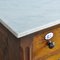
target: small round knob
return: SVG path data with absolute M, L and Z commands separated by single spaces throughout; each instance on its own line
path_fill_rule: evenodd
M 55 45 L 55 43 L 50 41 L 46 42 L 48 43 L 48 46 L 51 50 Z

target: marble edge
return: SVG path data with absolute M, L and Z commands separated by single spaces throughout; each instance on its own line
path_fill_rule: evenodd
M 43 25 L 36 28 L 34 28 L 24 32 L 18 34 L 17 38 L 19 38 L 23 36 L 25 36 L 29 34 L 31 34 L 38 31 L 51 27 L 55 25 L 56 25 L 60 24 L 60 21 L 58 20 L 55 21 L 44 25 Z
M 58 20 L 55 21 L 44 25 L 40 26 L 36 28 L 31 29 L 27 31 L 20 33 L 18 33 L 12 29 L 11 30 L 11 26 L 10 28 L 8 24 L 7 26 L 7 22 L 6 24 L 3 20 L 0 19 L 0 23 L 4 25 L 10 32 L 18 38 L 20 38 L 33 33 L 39 31 L 53 26 L 56 25 L 60 24 L 60 21 Z
M 6 24 L 3 20 L 0 19 L 0 23 L 8 29 L 12 34 L 18 38 L 18 33 L 17 35 L 16 31 L 14 31 L 8 24 L 7 26 L 7 22 Z

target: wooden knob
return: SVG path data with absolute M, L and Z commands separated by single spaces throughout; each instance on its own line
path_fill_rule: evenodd
M 48 43 L 48 46 L 51 50 L 55 45 L 55 43 L 51 41 L 46 42 Z

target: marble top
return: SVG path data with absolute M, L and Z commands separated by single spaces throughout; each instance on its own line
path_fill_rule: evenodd
M 40 31 L 41 30 L 55 25 L 60 24 L 60 0 L 0 0 L 0 22 L 8 29 L 18 38 L 22 37 L 29 34 L 33 33 L 37 31 Z

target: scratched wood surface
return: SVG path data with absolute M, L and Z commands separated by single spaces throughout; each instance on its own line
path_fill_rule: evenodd
M 41 33 L 35 33 L 35 35 L 33 41 L 33 51 L 32 56 L 33 54 L 33 60 L 58 60 L 60 57 L 60 25 L 58 26 L 56 26 L 52 28 L 48 29 L 45 30 L 40 32 Z M 50 33 L 48 32 L 53 32 L 54 34 L 53 38 L 50 40 L 55 42 L 55 47 L 51 49 L 49 49 L 49 48 L 46 43 L 47 43 L 44 38 L 47 33 Z

